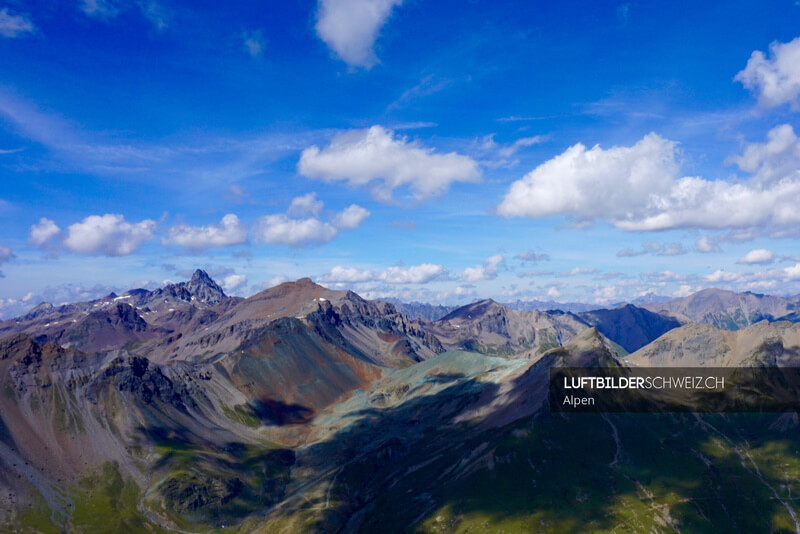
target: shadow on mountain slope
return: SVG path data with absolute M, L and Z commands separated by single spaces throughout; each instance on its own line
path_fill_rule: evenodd
M 532 368 L 513 379 L 511 386 L 468 378 L 384 408 L 366 408 L 353 416 L 360 418 L 328 439 L 299 451 L 296 468 L 315 472 L 321 490 L 293 494 L 276 508 L 265 528 L 279 530 L 301 511 L 314 517 L 307 530 L 318 532 L 461 532 L 500 530 L 507 532 L 573 532 L 589 529 L 593 531 L 795 532 L 799 527 L 794 496 L 800 491 L 800 437 L 778 424 L 781 415 L 606 414 L 550 414 L 546 404 L 534 415 L 524 401 L 540 384 Z M 463 414 L 482 414 L 489 406 L 493 413 L 512 406 L 520 416 L 503 426 L 487 427 L 485 418 L 466 419 Z

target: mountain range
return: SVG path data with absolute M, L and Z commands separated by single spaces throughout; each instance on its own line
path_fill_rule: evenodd
M 550 414 L 547 395 L 550 368 L 561 366 L 685 366 L 800 365 L 800 326 L 780 317 L 793 318 L 796 299 L 708 290 L 683 299 L 594 310 L 515 310 L 487 298 L 452 310 L 433 320 L 407 316 L 399 303 L 365 300 L 352 291 L 327 289 L 306 278 L 274 287 L 247 298 L 230 297 L 200 269 L 188 281 L 153 290 L 136 289 L 87 302 L 56 306 L 41 304 L 23 316 L 0 323 L 0 530 L 27 532 L 372 532 L 577 531 L 590 524 L 593 531 L 795 531 L 800 528 L 794 496 L 800 489 L 798 414 Z

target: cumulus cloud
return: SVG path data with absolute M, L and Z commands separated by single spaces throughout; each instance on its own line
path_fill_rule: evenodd
M 797 97 L 800 93 L 800 36 L 787 43 L 772 42 L 769 47 L 770 55 L 769 59 L 761 50 L 754 51 L 748 61 L 745 68 L 736 75 L 734 79 L 740 82 L 747 88 L 756 94 L 760 105 L 769 108 L 775 107 L 788 103 L 795 110 L 800 109 L 800 102 Z
M 783 269 L 785 276 L 790 280 L 800 280 L 800 263 L 796 263 L 795 265 Z
M 33 24 L 25 15 L 15 15 L 9 12 L 7 8 L 0 9 L 0 35 L 7 38 L 19 38 L 31 33 L 36 29 Z
M 266 243 L 288 245 L 292 247 L 300 247 L 312 245 L 320 245 L 330 242 L 337 236 L 338 232 L 334 226 L 327 222 L 323 222 L 316 218 L 292 219 L 283 214 L 266 215 L 259 219 L 254 229 L 256 239 Z
M 130 223 L 125 221 L 123 215 L 113 214 L 106 214 L 101 216 L 93 215 L 85 218 L 82 222 L 73 224 L 68 227 L 67 234 L 64 244 L 68 249 L 74 252 L 112 256 L 118 256 L 127 255 L 137 251 L 143 243 L 153 238 L 153 233 L 156 227 L 155 221 L 147 219 L 137 223 Z
M 319 215 L 324 205 L 323 201 L 317 200 L 315 191 L 302 196 L 296 197 L 292 200 L 287 212 L 288 215 L 293 216 Z
M 615 215 L 622 216 L 632 207 L 645 204 L 654 192 L 666 192 L 677 175 L 679 168 L 676 159 L 676 144 L 652 133 L 630 147 L 615 147 L 605 150 L 598 145 L 590 149 L 579 143 L 569 148 L 565 152 L 542 164 L 521 179 L 513 183 L 498 209 L 500 215 L 511 216 L 540 217 L 563 214 L 582 220 Z
M 351 230 L 359 227 L 370 214 L 368 210 L 355 204 L 353 204 L 336 214 L 333 220 L 333 225 L 340 230 Z
M 381 273 L 379 279 L 391 284 L 423 284 L 432 281 L 445 279 L 449 276 L 447 271 L 442 265 L 425 263 L 407 268 L 400 266 L 396 266 L 390 267 Z
M 358 228 L 371 213 L 366 209 L 354 204 L 335 214 L 331 222 L 322 221 L 315 216 L 301 217 L 305 215 L 317 215 L 323 209 L 323 203 L 317 200 L 314 192 L 303 196 L 294 198 L 286 214 L 275 214 L 262 217 L 256 223 L 253 230 L 256 240 L 267 243 L 288 245 L 292 247 L 300 247 L 325 244 L 333 240 L 340 231 Z M 290 215 L 297 216 L 301 218 L 291 218 Z
M 244 288 L 247 284 L 247 276 L 243 274 L 233 274 L 224 278 L 222 286 L 227 294 L 231 294 L 239 290 Z
M 468 282 L 474 282 L 484 280 L 491 280 L 497 278 L 498 271 L 502 266 L 505 258 L 499 254 L 487 258 L 481 265 L 465 268 L 462 274 L 462 279 Z
M 775 255 L 773 251 L 766 249 L 755 249 L 750 251 L 738 260 L 737 263 L 742 264 L 767 264 L 774 261 Z
M 702 253 L 708 253 L 721 252 L 721 249 L 718 244 L 707 236 L 703 236 L 695 242 L 695 251 Z
M 193 226 L 182 224 L 170 228 L 167 238 L 163 239 L 163 243 L 180 246 L 199 251 L 212 247 L 218 247 L 234 245 L 244 243 L 247 239 L 247 230 L 235 214 L 226 214 L 219 223 L 206 226 Z
M 377 125 L 368 129 L 348 131 L 336 135 L 327 147 L 321 149 L 316 146 L 309 147 L 302 152 L 298 165 L 298 172 L 303 176 L 328 182 L 344 182 L 354 187 L 369 187 L 376 199 L 387 202 L 391 201 L 393 191 L 400 187 L 407 187 L 418 200 L 442 194 L 455 182 L 475 182 L 480 180 L 481 173 L 477 162 L 469 157 L 455 153 L 439 154 L 403 137 L 396 137 L 392 131 Z
M 771 129 L 767 134 L 767 143 L 750 143 L 746 145 L 742 154 L 730 157 L 727 161 L 736 164 L 741 170 L 753 174 L 753 178 L 764 184 L 771 184 L 793 175 L 797 175 L 800 164 L 800 142 L 791 125 L 784 124 Z
M 340 58 L 351 66 L 359 66 L 368 69 L 377 63 L 378 59 L 374 51 L 374 45 L 381 27 L 386 23 L 393 9 L 401 4 L 403 0 L 318 0 L 317 21 L 315 28 L 320 39 L 326 43 Z
M 498 208 L 499 214 L 507 216 L 534 217 L 565 215 L 579 221 L 589 221 L 602 217 L 618 228 L 630 231 L 652 231 L 683 228 L 699 228 L 714 229 L 767 227 L 791 231 L 800 221 L 800 211 L 795 208 L 800 202 L 800 177 L 797 173 L 767 182 L 762 181 L 757 175 L 748 181 L 736 182 L 688 177 L 678 178 L 679 167 L 676 157 L 676 144 L 655 134 L 649 134 L 631 147 L 615 147 L 605 150 L 597 146 L 589 150 L 579 143 L 539 166 L 521 179 L 514 182 Z
M 28 242 L 33 245 L 40 247 L 61 235 L 61 230 L 54 221 L 46 218 L 41 218 L 38 223 L 31 226 L 28 235 Z
M 442 265 L 426 263 L 408 267 L 394 266 L 381 270 L 362 270 L 357 268 L 337 266 L 333 267 L 330 272 L 321 277 L 321 281 L 328 283 L 343 283 L 347 284 L 373 282 L 382 282 L 390 284 L 424 284 L 436 280 L 445 280 L 449 278 L 449 273 Z

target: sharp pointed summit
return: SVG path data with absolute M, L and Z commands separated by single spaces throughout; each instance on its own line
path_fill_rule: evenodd
M 189 282 L 185 283 L 187 289 L 191 295 L 208 304 L 217 304 L 227 297 L 222 288 L 203 270 L 197 269 L 193 274 Z

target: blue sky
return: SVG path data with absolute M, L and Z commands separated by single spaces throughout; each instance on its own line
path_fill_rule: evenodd
M 166 0 L 0 1 L 0 316 L 17 313 L 44 299 L 59 302 L 183 278 L 196 267 L 207 268 L 233 294 L 248 295 L 286 279 L 308 276 L 331 287 L 350 287 L 365 295 L 461 304 L 482 297 L 614 303 L 644 294 L 681 295 L 709 286 L 782 294 L 800 294 L 800 207 L 800 7 L 794 2 L 533 2 L 354 0 L 219 3 Z

